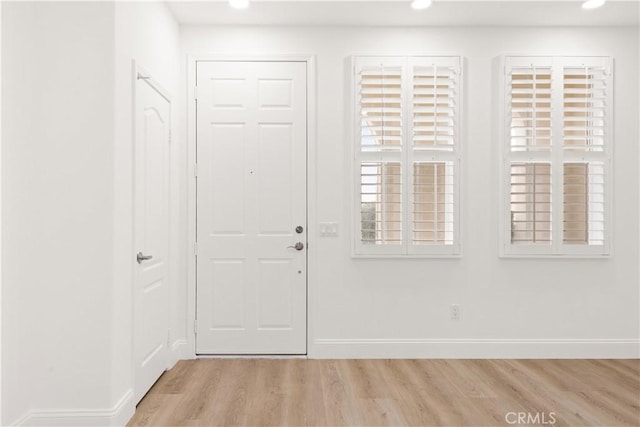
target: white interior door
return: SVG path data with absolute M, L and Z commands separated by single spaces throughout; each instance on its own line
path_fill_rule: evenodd
M 306 216 L 307 84 L 305 62 L 198 62 L 197 75 L 197 354 L 306 354 L 307 285 L 306 278 Z
M 136 87 L 135 124 L 135 212 L 134 216 L 135 259 L 134 332 L 135 394 L 136 402 L 142 398 L 168 366 L 168 333 L 169 327 L 168 290 L 169 208 L 169 167 L 170 103 L 146 81 L 138 79 Z

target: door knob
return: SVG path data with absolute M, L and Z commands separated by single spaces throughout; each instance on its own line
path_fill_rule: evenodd
M 302 242 L 298 242 L 293 246 L 289 246 L 286 248 L 292 248 L 298 250 L 296 251 L 300 251 L 304 249 L 304 244 Z
M 140 251 L 137 255 L 137 261 L 140 265 L 143 261 L 149 260 L 153 258 L 153 256 L 149 255 L 150 256 L 146 256 L 141 252 Z

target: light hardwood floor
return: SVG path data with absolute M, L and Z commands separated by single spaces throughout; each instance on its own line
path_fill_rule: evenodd
M 128 426 L 372 426 L 502 426 L 517 425 L 518 412 L 531 415 L 520 420 L 538 425 L 574 426 L 640 426 L 640 360 L 311 360 L 289 359 L 204 359 L 179 362 L 173 369 L 165 373 L 141 402 Z

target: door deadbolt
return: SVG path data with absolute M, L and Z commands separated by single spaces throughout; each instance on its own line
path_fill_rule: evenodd
M 302 226 L 297 226 L 295 230 L 296 232 L 296 233 L 300 234 L 303 233 L 304 229 Z

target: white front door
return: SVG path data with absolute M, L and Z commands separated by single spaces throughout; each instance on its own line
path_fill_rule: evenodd
M 168 343 L 169 317 L 168 294 L 169 202 L 169 165 L 170 103 L 144 80 L 138 80 L 136 85 L 135 112 L 135 163 L 134 240 L 135 256 L 134 327 L 135 398 L 137 403 L 167 368 L 168 360 Z
M 307 135 L 307 83 L 305 62 L 209 62 L 197 63 L 197 354 L 306 354 L 307 283 L 306 165 Z

